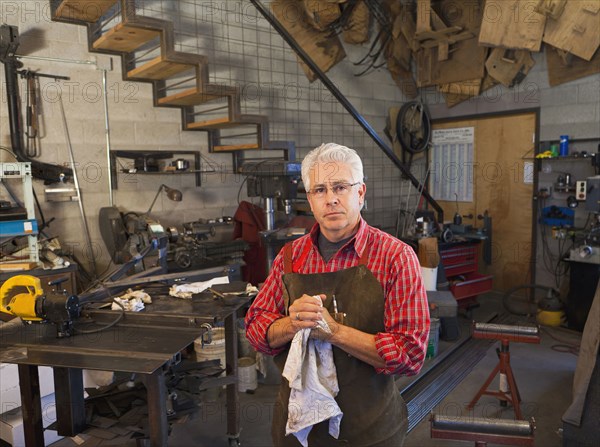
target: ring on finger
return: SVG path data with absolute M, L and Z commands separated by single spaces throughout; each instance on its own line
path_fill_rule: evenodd
M 301 321 L 300 314 L 298 311 L 296 314 L 296 320 Z

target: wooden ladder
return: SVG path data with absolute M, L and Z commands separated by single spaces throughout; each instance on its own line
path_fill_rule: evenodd
M 183 130 L 208 132 L 209 152 L 232 152 L 236 162 L 241 151 L 252 150 L 282 150 L 284 159 L 295 160 L 295 144 L 291 141 L 272 141 L 269 137 L 268 117 L 264 115 L 246 114 L 241 113 L 241 95 L 238 87 L 210 82 L 208 60 L 204 55 L 175 51 L 173 22 L 136 14 L 135 0 L 50 0 L 53 21 L 84 25 L 88 27 L 88 45 L 91 52 L 120 55 L 122 59 L 123 80 L 150 82 L 153 86 L 154 106 L 180 108 L 182 112 Z

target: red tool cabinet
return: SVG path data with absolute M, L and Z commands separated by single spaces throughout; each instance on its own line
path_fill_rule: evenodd
M 493 276 L 478 273 L 478 257 L 479 241 L 468 241 L 466 242 L 452 243 L 445 245 L 441 245 L 439 249 L 441 260 L 447 278 L 450 284 L 450 290 L 457 301 L 458 307 L 467 308 L 477 303 L 477 296 L 482 293 L 487 292 L 492 290 Z

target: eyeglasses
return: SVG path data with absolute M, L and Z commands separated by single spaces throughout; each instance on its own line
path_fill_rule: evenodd
M 334 195 L 340 197 L 346 195 L 350 190 L 350 188 L 361 183 L 362 182 L 358 182 L 352 183 L 343 182 L 341 183 L 336 183 L 330 186 L 330 188 Z M 317 198 L 322 198 L 326 196 L 328 188 L 324 185 L 320 185 L 306 192 Z

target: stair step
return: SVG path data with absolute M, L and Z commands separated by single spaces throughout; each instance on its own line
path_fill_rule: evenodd
M 253 144 L 231 145 L 223 145 L 213 146 L 212 151 L 213 152 L 228 152 L 248 150 L 255 149 L 260 149 L 259 144 L 255 143 Z
M 104 34 L 93 43 L 93 48 L 118 52 L 123 52 L 127 53 L 132 52 L 144 44 L 154 39 L 160 35 L 160 31 L 155 29 L 149 29 L 135 26 L 125 23 L 120 23 Z
M 253 125 L 261 125 L 266 121 L 266 117 L 263 115 L 243 115 L 233 121 L 228 118 L 222 118 L 188 123 L 185 127 L 186 130 L 203 130 L 222 129 Z
M 183 72 L 194 68 L 196 65 L 166 60 L 162 55 L 134 69 L 130 70 L 127 74 L 128 78 L 133 78 L 157 80 L 164 80 Z
M 186 130 L 205 130 L 222 129 L 226 128 L 233 127 L 238 124 L 233 122 L 227 117 L 222 117 L 224 118 L 219 118 L 208 120 L 190 123 L 188 123 L 185 127 Z
M 163 106 L 191 106 L 198 105 L 220 98 L 231 95 L 236 93 L 236 88 L 231 86 L 207 85 L 205 90 L 201 91 L 197 88 L 189 89 L 179 93 L 161 98 L 158 99 L 158 105 Z
M 83 21 L 92 23 L 95 22 L 107 12 L 118 0 L 63 0 L 56 9 L 55 14 L 55 18 L 66 20 Z

